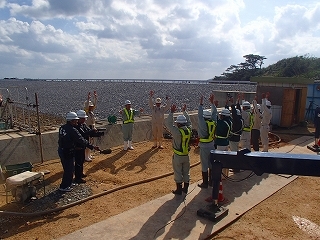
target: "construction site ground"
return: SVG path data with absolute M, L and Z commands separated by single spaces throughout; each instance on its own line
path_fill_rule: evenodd
M 93 194 L 102 194 L 100 196 L 64 210 L 44 215 L 33 217 L 0 216 L 0 239 L 72 239 L 76 238 L 125 239 L 262 239 L 320 239 L 319 226 L 320 221 L 319 208 L 319 202 L 320 178 L 299 176 L 300 177 L 278 176 L 264 175 L 248 182 L 230 183 L 224 180 L 224 192 L 229 201 L 224 204 L 230 209 L 229 214 L 234 220 L 218 228 L 218 225 L 196 215 L 196 210 L 207 205 L 204 199 L 211 194 L 211 189 L 201 190 L 195 185 L 201 182 L 201 168 L 199 164 L 199 148 L 192 147 L 190 155 L 191 165 L 191 178 L 190 197 L 185 201 L 174 198 L 170 191 L 176 187 L 173 179 L 171 161 L 172 153 L 170 140 L 165 140 L 163 149 L 151 149 L 152 143 L 148 142 L 136 143 L 134 151 L 123 151 L 121 147 L 114 148 L 112 154 L 106 155 L 96 153 L 93 161 L 85 164 L 85 172 L 88 176 L 86 186 L 90 188 Z M 298 126 L 290 129 L 278 129 L 272 130 L 283 140 L 279 143 L 273 143 L 271 151 L 281 151 L 295 153 L 315 154 L 306 148 L 306 144 L 313 144 L 312 127 Z M 33 171 L 40 171 L 49 170 L 49 174 L 45 175 L 45 183 L 48 191 L 55 189 L 59 186 L 62 175 L 62 169 L 59 158 L 42 164 L 35 165 Z M 1 211 L 28 212 L 28 206 L 33 203 L 21 204 L 12 202 L 7 204 L 5 194 L 0 197 Z M 258 188 L 265 189 L 271 188 L 276 189 L 265 198 L 261 196 L 267 193 L 259 190 L 256 195 L 250 193 L 251 189 Z M 154 206 L 154 213 L 150 216 L 144 212 L 148 206 Z M 146 228 L 153 218 L 154 222 L 161 220 L 159 225 Z M 198 238 L 194 238 L 192 234 L 194 228 L 200 228 Z M 229 197 L 241 188 L 245 191 L 236 197 Z M 146 179 L 166 175 L 150 182 Z M 134 231 L 129 227 L 134 227 L 135 231 L 128 237 L 127 232 Z M 68 201 L 68 193 L 60 196 Z M 250 201 L 258 202 L 250 208 Z M 133 224 L 142 223 L 138 229 Z M 264 180 L 272 180 L 265 186 Z M 116 188 L 120 190 L 108 193 L 111 190 Z M 284 181 L 282 185 L 276 186 L 280 181 Z M 197 205 L 193 205 L 194 199 L 197 199 Z M 173 213 L 173 207 L 180 210 Z M 193 227 L 187 227 L 187 223 L 191 223 Z M 132 184 L 144 180 L 144 183 Z M 236 198 L 242 200 L 236 204 Z M 200 226 L 196 224 L 197 220 L 201 222 Z M 132 186 L 121 189 L 128 184 Z M 166 211 L 165 206 L 172 210 Z M 141 210 L 140 206 L 147 206 Z M 298 142 L 292 141 L 299 138 Z

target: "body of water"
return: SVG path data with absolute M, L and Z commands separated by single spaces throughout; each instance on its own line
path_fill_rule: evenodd
M 26 101 L 35 104 L 35 92 L 38 96 L 39 110 L 44 113 L 49 113 L 65 117 L 65 113 L 69 111 L 76 111 L 83 108 L 83 104 L 87 97 L 88 92 L 96 91 L 98 96 L 98 103 L 95 112 L 100 119 L 104 119 L 111 115 L 118 115 L 118 111 L 122 108 L 125 100 L 128 99 L 132 102 L 132 108 L 143 108 L 145 113 L 149 115 L 150 111 L 148 105 L 148 101 L 150 90 L 155 91 L 155 97 L 159 97 L 163 99 L 167 96 L 171 99 L 172 103 L 181 106 L 186 102 L 188 110 L 194 110 L 198 108 L 199 100 L 201 95 L 208 99 L 210 93 L 217 91 L 236 92 L 256 92 L 256 85 L 248 84 L 230 84 L 212 83 L 208 84 L 206 81 L 188 80 L 155 80 L 133 79 L 119 79 L 115 80 L 107 79 L 102 80 L 92 79 L 82 80 L 54 79 L 33 81 L 27 80 L 0 80 L 0 93 L 5 99 L 8 95 L 13 101 L 25 103 Z M 210 102 L 206 101 L 208 108 Z

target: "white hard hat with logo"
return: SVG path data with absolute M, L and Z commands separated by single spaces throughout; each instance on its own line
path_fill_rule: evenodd
M 175 123 L 176 122 L 177 123 L 181 123 L 182 124 L 187 123 L 187 120 L 185 116 L 184 115 L 181 115 L 177 116 Z
M 203 113 L 203 117 L 206 118 L 211 118 L 212 116 L 212 114 L 210 110 L 204 110 Z
M 126 100 L 125 103 L 125 105 L 131 105 L 131 101 L 130 100 Z
M 244 101 L 242 104 L 243 107 L 251 107 L 250 103 L 248 101 Z
M 266 102 L 266 106 L 267 106 L 271 107 L 271 103 L 268 99 Z
M 66 120 L 69 120 L 67 121 L 72 120 L 78 120 L 79 118 L 75 112 L 70 111 L 70 113 L 69 111 L 66 115 Z
M 76 113 L 79 118 L 86 118 L 89 116 L 87 116 L 85 111 L 83 110 L 78 110 L 77 113 Z
M 221 115 L 226 116 L 230 116 L 230 111 L 227 109 L 222 109 L 222 111 L 220 113 Z
M 156 98 L 156 102 L 155 100 L 156 103 L 161 103 L 162 102 L 161 98 Z

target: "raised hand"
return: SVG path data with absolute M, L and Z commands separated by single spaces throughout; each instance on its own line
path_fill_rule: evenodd
M 182 111 L 186 111 L 186 105 L 185 103 L 182 107 Z
M 172 104 L 174 105 L 171 105 L 171 113 L 174 113 L 175 112 L 177 108 L 176 105 Z
M 200 101 L 200 105 L 203 105 L 203 96 L 201 94 Z
M 213 93 L 211 94 L 210 95 L 209 99 L 211 104 L 214 104 L 214 99 L 215 97 Z

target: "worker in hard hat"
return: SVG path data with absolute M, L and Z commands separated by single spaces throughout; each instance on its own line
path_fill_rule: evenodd
M 260 133 L 262 116 L 261 109 L 261 105 L 257 103 L 257 97 L 254 97 L 256 98 L 252 101 L 253 111 L 252 109 L 253 119 L 253 123 L 251 131 L 251 139 L 252 147 L 254 151 L 258 151 L 261 149 L 259 148 L 260 142 Z
M 83 171 L 83 166 L 85 159 L 85 149 L 87 148 L 80 144 L 76 144 L 75 153 L 75 168 L 74 173 L 75 177 L 74 182 L 79 184 L 87 182 L 84 179 L 86 176 Z M 88 116 L 84 110 L 79 110 L 76 112 L 79 119 L 77 125 L 75 126 L 79 132 L 82 136 L 84 138 L 88 141 L 89 141 L 90 135 L 97 131 L 96 129 L 90 129 L 85 122 L 88 117 Z
M 59 190 L 63 192 L 68 192 L 72 190 L 72 184 L 74 169 L 75 151 L 76 145 L 80 146 L 84 148 L 87 147 L 90 149 L 100 150 L 100 148 L 91 144 L 87 140 L 83 138 L 79 132 L 75 127 L 77 126 L 79 118 L 75 112 L 67 112 L 66 117 L 67 123 L 63 125 L 59 128 L 58 143 L 58 153 L 62 164 L 63 170 L 63 174 L 62 181 L 60 185 Z
M 241 113 L 244 123 L 244 125 L 240 140 L 240 142 L 241 148 L 246 148 L 251 151 L 251 131 L 253 124 L 253 115 L 251 111 L 251 105 L 248 101 L 244 101 L 242 104 L 242 109 Z
M 234 104 L 234 99 L 232 98 L 228 99 L 231 104 L 230 108 L 231 108 L 232 127 L 230 132 L 229 141 L 229 147 L 230 151 L 232 151 L 236 152 L 239 150 L 239 146 L 240 138 L 242 133 L 243 125 L 243 120 L 242 118 L 240 108 L 241 110 L 240 101 L 240 95 L 238 95 L 238 97 L 236 101 L 236 104 Z M 240 171 L 240 169 L 232 169 L 233 172 L 236 173 Z
M 162 141 L 163 139 L 163 134 L 164 116 L 165 112 L 169 110 L 170 108 L 171 103 L 167 95 L 166 98 L 166 104 L 162 104 L 162 99 L 158 97 L 158 98 L 155 99 L 155 104 L 153 100 L 154 92 L 155 91 L 150 90 L 149 101 L 149 107 L 151 108 L 152 112 L 152 118 L 151 122 L 152 126 L 152 132 L 153 148 L 157 148 L 163 149 Z
M 131 106 L 131 102 L 130 100 L 126 100 L 124 104 L 124 108 L 118 112 L 122 115 L 123 122 L 122 129 L 124 144 L 124 148 L 123 148 L 125 151 L 129 149 L 129 150 L 133 150 L 134 148 L 132 142 L 133 129 L 134 121 L 134 117 L 138 115 L 140 115 L 140 113 L 144 111 L 143 110 L 141 107 L 139 110 L 132 109 Z
M 88 117 L 87 117 L 86 121 L 87 127 L 88 125 L 90 129 L 96 129 L 95 127 L 96 117 L 94 113 L 95 108 L 96 110 L 97 104 L 97 94 L 95 90 L 94 92 L 94 97 L 92 102 L 91 97 L 91 93 L 89 92 L 87 96 L 87 100 L 84 103 L 84 110 L 86 113 Z M 91 150 L 90 149 L 86 149 L 85 152 L 85 161 L 90 162 L 92 161 L 93 157 L 91 154 Z M 89 139 L 90 143 L 93 143 L 93 138 L 90 137 Z
M 209 98 L 211 106 L 211 110 L 203 110 L 203 96 L 200 97 L 200 103 L 198 109 L 198 132 L 199 140 L 200 154 L 200 158 L 202 174 L 202 178 L 203 182 L 197 185 L 201 188 L 208 188 L 208 186 L 212 186 L 212 169 L 210 161 L 209 162 L 210 156 L 210 151 L 215 149 L 214 144 L 214 137 L 216 125 L 217 117 L 217 109 L 215 103 L 217 104 L 217 101 L 214 101 L 214 94 L 211 94 Z
M 261 140 L 262 144 L 263 152 L 268 152 L 269 145 L 269 141 L 268 134 L 270 130 L 270 124 L 272 116 L 271 106 L 271 102 L 269 100 L 270 93 L 263 93 L 262 96 L 262 105 L 261 103 L 262 116 L 260 132 Z
M 191 136 L 192 125 L 191 124 L 190 118 L 186 110 L 186 105 L 184 104 L 182 108 L 183 115 L 178 115 L 175 121 L 173 119 L 173 114 L 177 109 L 176 105 L 172 105 L 168 116 L 165 120 L 165 124 L 168 129 L 172 135 L 173 156 L 172 160 L 172 164 L 174 172 L 174 180 L 176 184 L 176 189 L 171 192 L 176 195 L 182 195 L 182 191 L 187 195 L 189 185 L 190 177 L 190 168 L 189 149 L 190 151 L 189 143 Z
M 230 134 L 232 127 L 232 121 L 230 111 L 229 109 L 223 108 L 219 114 L 219 118 L 218 118 L 216 127 L 215 136 L 215 143 L 217 150 L 224 151 L 228 151 L 229 149 L 229 140 Z M 224 168 L 223 171 L 224 175 L 228 176 L 229 172 L 229 169 Z

